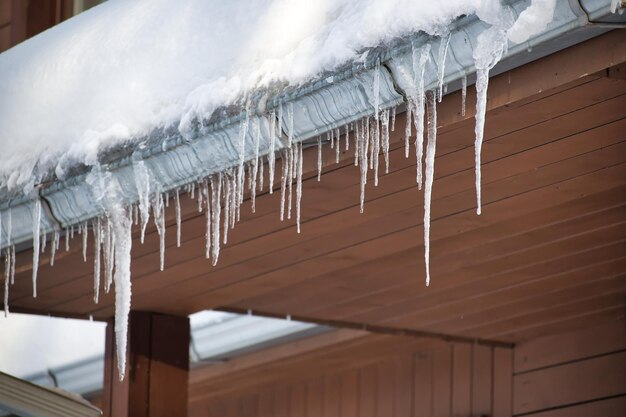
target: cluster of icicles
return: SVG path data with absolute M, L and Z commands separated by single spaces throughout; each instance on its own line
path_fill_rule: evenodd
M 120 201 L 120 186 L 111 174 L 96 166 L 86 179 L 104 212 L 102 216 L 75 227 L 53 231 L 50 241 L 50 265 L 54 264 L 55 253 L 60 247 L 63 233 L 67 252 L 70 248 L 70 240 L 77 234 L 81 236 L 83 261 L 87 262 L 87 250 L 90 240 L 94 248 L 93 299 L 97 304 L 101 285 L 107 293 L 115 283 L 115 326 L 119 376 L 123 379 L 125 372 L 125 357 L 131 290 L 130 267 L 133 224 L 140 227 L 142 244 L 151 211 L 160 240 L 160 270 L 165 266 L 165 210 L 172 200 L 175 207 L 177 247 L 181 245 L 181 191 L 197 201 L 198 212 L 204 212 L 206 217 L 206 243 L 205 256 L 215 265 L 219 259 L 220 246 L 228 242 L 228 233 L 240 219 L 241 207 L 247 189 L 254 213 L 257 193 L 263 191 L 265 179 L 264 168 L 268 167 L 268 193 L 274 192 L 276 154 L 281 158 L 280 193 L 280 220 L 291 219 L 295 196 L 296 228 L 300 234 L 300 210 L 302 194 L 303 142 L 294 138 L 293 106 L 289 105 L 286 112 L 287 126 L 283 126 L 283 105 L 269 115 L 271 136 L 268 155 L 258 154 L 261 137 L 259 119 L 246 116 L 240 126 L 239 165 L 171 191 L 162 191 L 142 161 L 134 162 L 134 172 L 139 201 L 131 206 Z M 407 96 L 406 109 L 407 114 L 404 138 L 405 158 L 410 155 L 410 140 L 413 136 L 417 164 L 416 181 L 420 191 L 424 185 L 424 229 L 426 285 L 430 283 L 430 217 L 437 130 L 437 103 L 443 96 L 443 65 L 449 42 L 448 36 L 441 42 L 438 57 L 439 84 L 434 90 L 426 91 L 424 85 L 424 73 L 430 57 L 430 44 L 413 48 L 412 55 L 415 90 Z M 380 62 L 375 67 L 373 91 L 373 115 L 328 132 L 306 143 L 318 146 L 317 161 L 317 180 L 322 179 L 322 146 L 325 141 L 335 150 L 335 160 L 339 163 L 341 151 L 349 152 L 352 141 L 355 165 L 360 169 L 360 212 L 364 210 L 365 192 L 369 170 L 373 171 L 374 186 L 378 185 L 380 157 L 384 160 L 385 173 L 389 172 L 390 131 L 395 131 L 396 107 L 380 108 Z M 488 72 L 495 63 L 484 67 L 477 65 L 476 166 L 477 211 L 480 215 L 480 157 L 485 113 Z M 42 201 L 38 199 L 34 202 L 32 279 L 33 297 L 37 296 L 37 275 L 40 254 L 45 251 L 48 238 L 41 228 Z M 9 284 L 13 284 L 15 273 L 15 248 L 11 241 L 11 210 L 3 219 L 8 232 L 4 251 L 4 310 L 8 313 Z M 245 161 L 245 144 L 249 129 L 254 139 L 254 159 Z M 467 81 L 463 77 L 461 111 L 464 116 Z M 424 135 L 426 139 L 426 151 L 424 156 Z

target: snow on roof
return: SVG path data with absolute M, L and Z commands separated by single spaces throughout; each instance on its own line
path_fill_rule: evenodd
M 37 164 L 39 174 L 54 168 L 61 179 L 66 169 L 75 161 L 94 165 L 98 152 L 134 137 L 141 137 L 157 126 L 178 125 L 182 131 L 195 116 L 207 117 L 219 106 L 232 103 L 248 91 L 278 81 L 297 85 L 359 57 L 363 48 L 375 46 L 415 31 L 440 34 L 453 19 L 466 14 L 478 14 L 486 20 L 492 19 L 499 6 L 497 0 L 460 0 L 442 1 L 420 0 L 257 0 L 178 0 L 110 0 L 0 54 L 0 186 L 16 187 L 31 186 L 39 179 L 31 174 Z

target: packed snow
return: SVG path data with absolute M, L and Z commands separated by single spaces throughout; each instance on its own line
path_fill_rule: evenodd
M 228 243 L 228 233 L 239 220 L 245 192 L 249 192 L 252 213 L 256 208 L 256 193 L 263 190 L 264 170 L 267 162 L 269 193 L 274 192 L 275 176 L 280 190 L 280 220 L 290 219 L 295 208 L 296 230 L 300 234 L 304 145 L 296 136 L 293 102 L 281 103 L 269 113 L 269 149 L 261 153 L 261 121 L 249 107 L 248 93 L 274 84 L 298 86 L 351 61 L 362 59 L 362 49 L 387 43 L 399 37 L 420 31 L 436 37 L 439 49 L 431 52 L 431 43 L 412 44 L 412 89 L 406 92 L 405 154 L 408 159 L 414 127 L 418 189 L 424 184 L 424 236 L 426 284 L 430 282 L 430 219 L 437 131 L 437 105 L 444 93 L 444 66 L 450 42 L 449 24 L 461 15 L 476 15 L 490 26 L 479 36 L 474 53 L 477 95 L 475 145 L 477 212 L 481 211 L 480 166 L 489 73 L 505 52 L 508 40 L 521 42 L 550 23 L 556 0 L 534 0 L 518 20 L 497 0 L 454 0 L 443 2 L 424 0 L 345 0 L 329 1 L 287 0 L 232 1 L 204 0 L 110 0 L 0 55 L 0 187 L 30 193 L 51 170 L 61 180 L 76 163 L 94 167 L 86 179 L 104 215 L 76 227 L 81 236 L 83 257 L 87 261 L 88 228 L 92 228 L 94 251 L 94 300 L 97 304 L 101 285 L 107 293 L 114 283 L 116 346 L 120 378 L 124 377 L 128 318 L 131 302 L 131 230 L 133 222 L 140 227 L 142 244 L 151 213 L 160 239 L 160 270 L 165 268 L 165 213 L 172 191 L 175 205 L 177 246 L 182 245 L 180 192 L 186 192 L 206 214 L 206 258 L 217 264 L 221 245 Z M 139 140 L 157 127 L 175 127 L 186 138 L 195 119 L 208 119 L 220 106 L 239 104 L 243 114 L 235 147 L 240 155 L 235 166 L 175 190 L 163 190 L 142 160 L 132 162 L 138 201 L 131 205 L 121 200 L 120 184 L 97 164 L 100 153 L 127 141 Z M 321 179 L 323 163 L 323 134 L 334 150 L 335 163 L 340 162 L 342 136 L 346 152 L 354 139 L 354 164 L 360 171 L 360 212 L 364 211 L 366 186 L 371 170 L 374 186 L 378 186 L 381 152 L 385 172 L 389 172 L 390 131 L 395 131 L 396 107 L 382 108 L 381 95 L 381 61 L 373 69 L 371 112 L 343 128 L 331 127 L 317 137 L 317 179 Z M 41 228 L 42 201 L 33 199 L 33 296 L 35 296 L 39 254 L 46 250 L 46 231 Z M 8 234 L 5 241 L 4 308 L 8 314 L 8 295 L 15 271 L 15 249 Z M 437 70 L 437 86 L 427 92 L 423 76 L 431 59 Z M 55 230 L 51 239 L 51 264 L 60 244 L 60 230 Z M 461 113 L 465 114 L 467 78 L 463 75 Z M 253 136 L 252 160 L 247 160 L 246 137 Z M 65 229 L 65 246 L 68 251 L 74 228 Z M 281 159 L 281 173 L 276 173 L 276 153 Z M 424 124 L 428 135 L 424 159 Z

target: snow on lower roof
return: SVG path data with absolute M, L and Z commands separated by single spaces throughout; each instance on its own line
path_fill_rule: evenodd
M 297 85 L 359 57 L 363 48 L 375 46 L 412 32 L 441 33 L 452 20 L 462 15 L 477 14 L 488 22 L 500 11 L 498 0 L 455 0 L 443 1 L 421 0 L 229 0 L 110 0 L 0 54 L 0 186 L 21 187 L 34 185 L 39 179 L 34 170 L 41 174 L 55 168 L 58 177 L 74 162 L 94 164 L 98 153 L 120 142 L 143 136 L 157 126 L 177 125 L 183 130 L 196 115 L 206 119 L 217 107 L 233 103 L 247 91 L 276 82 Z

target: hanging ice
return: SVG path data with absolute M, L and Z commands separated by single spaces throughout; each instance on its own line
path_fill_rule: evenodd
M 449 32 L 440 38 L 440 45 L 438 53 L 438 60 L 437 64 L 438 70 L 438 101 L 441 102 L 443 95 L 443 82 L 445 74 L 445 63 L 448 49 L 451 37 L 451 32 Z
M 163 193 L 157 192 L 154 196 L 153 209 L 154 221 L 159 237 L 160 268 L 162 272 L 164 269 L 165 243 L 165 235 L 166 231 L 165 222 L 165 211 Z M 197 198 L 200 199 L 200 196 Z
M 317 139 L 318 152 L 317 155 L 317 182 L 321 181 L 322 167 L 322 143 L 321 136 L 318 136 Z
M 425 258 L 426 280 L 426 285 L 430 285 L 430 223 L 431 209 L 432 189 L 434 177 L 434 167 L 436 147 L 437 123 L 436 104 L 435 93 L 433 92 L 427 95 L 428 107 L 428 141 L 426 153 L 426 166 L 424 204 L 424 236 Z
M 475 170 L 476 182 L 477 214 L 481 215 L 481 153 L 483 141 L 489 77 L 489 72 L 501 58 L 507 45 L 506 30 L 499 26 L 493 26 L 479 35 L 477 41 L 477 46 L 473 52 L 477 75 L 476 85 L 477 101 L 476 105 L 475 146 Z
M 222 174 L 221 172 L 217 174 L 217 179 L 215 175 L 210 177 L 211 195 L 211 208 L 212 206 L 211 215 L 212 218 L 211 223 L 211 230 L 212 234 L 211 251 L 212 265 L 216 265 L 219 257 L 220 245 L 220 227 L 221 205 L 221 192 Z
M 303 161 L 303 157 L 302 142 L 296 146 L 296 152 L 298 153 L 297 160 L 297 177 L 296 200 L 297 226 L 297 233 L 300 233 L 301 229 L 300 225 L 301 221 L 301 208 L 302 186 L 302 177 Z
M 94 290 L 94 294 L 93 301 L 97 304 L 99 300 L 100 279 L 101 265 L 101 220 L 102 219 L 98 218 L 92 223 L 92 227 L 94 235 L 94 280 L 93 284 Z
M 181 243 L 181 212 L 180 201 L 179 190 L 178 187 L 175 191 L 175 214 L 176 218 L 177 236 L 177 247 L 180 247 Z
M 416 181 L 418 185 L 418 189 L 422 189 L 422 177 L 423 167 L 422 167 L 424 140 L 424 122 L 425 104 L 424 77 L 426 66 L 430 58 L 431 45 L 427 43 L 418 48 L 414 43 L 412 46 L 412 57 L 415 92 L 415 96 L 412 100 L 415 104 L 415 124 L 416 132 L 415 147 L 417 164 L 416 171 Z
M 143 245 L 144 241 L 146 228 L 150 217 L 150 174 L 143 161 L 136 161 L 133 165 L 136 186 L 139 199 L 139 209 L 141 217 L 141 230 L 140 241 Z
M 259 154 L 260 138 L 261 136 L 259 119 L 255 118 L 253 122 L 253 126 L 254 130 L 253 132 L 254 142 L 254 156 L 252 173 L 251 190 L 251 208 L 253 213 L 257 212 L 256 211 L 256 196 L 257 180 L 259 168 Z
M 87 260 L 88 237 L 88 226 L 87 222 L 83 222 L 82 227 L 81 225 L 82 233 L 81 231 L 82 239 L 82 249 L 83 261 L 86 262 Z
M 107 233 L 111 235 L 111 246 L 114 253 L 109 252 L 109 260 L 114 258 L 115 266 L 114 282 L 115 286 L 115 324 L 116 348 L 119 376 L 121 381 L 125 376 L 128 317 L 131 300 L 131 275 L 130 270 L 132 239 L 131 231 L 132 223 L 132 210 L 124 205 L 121 199 L 121 187 L 118 181 L 108 173 L 102 173 L 97 166 L 87 177 L 86 181 L 91 187 L 96 201 L 100 203 L 104 210 L 109 229 Z
M 269 176 L 269 193 L 272 194 L 273 192 L 274 181 L 275 171 L 275 154 L 276 128 L 276 116 L 273 110 L 270 117 L 270 133 L 269 137 L 270 141 L 269 148 L 268 160 Z
M 461 116 L 464 117 L 466 112 L 466 107 L 467 87 L 467 76 L 464 74 L 462 78 L 461 102 Z
M 41 220 L 41 202 L 39 198 L 36 198 L 34 205 L 33 230 L 33 256 L 32 271 L 32 275 L 33 297 L 37 297 L 37 277 L 39 262 L 39 255 Z

